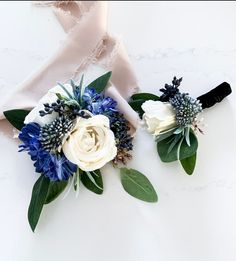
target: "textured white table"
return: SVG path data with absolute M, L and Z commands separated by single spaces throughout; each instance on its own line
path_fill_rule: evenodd
M 136 140 L 134 158 L 130 165 L 145 173 L 156 187 L 159 195 L 159 204 L 147 204 L 132 198 L 124 192 L 120 184 L 118 173 L 113 170 L 111 166 L 106 166 L 103 171 L 105 190 L 103 196 L 98 196 L 83 188 L 77 200 L 72 191 L 66 199 L 61 198 L 45 208 L 35 234 L 32 233 L 27 222 L 27 212 L 32 186 L 37 177 L 26 153 L 18 154 L 16 144 L 1 134 L 0 139 L 0 260 L 7 261 L 66 261 L 70 260 L 99 261 L 236 261 L 236 160 L 235 115 L 236 111 L 235 92 L 228 99 L 203 114 L 206 122 L 205 135 L 199 137 L 200 143 L 196 170 L 194 176 L 187 176 L 176 163 L 170 164 L 162 164 L 157 155 L 152 137 L 140 129 Z M 122 36 L 137 72 L 143 91 L 156 92 L 175 75 L 184 77 L 182 90 L 190 92 L 193 96 L 197 96 L 224 81 L 229 81 L 234 89 L 236 85 L 236 2 L 110 2 L 110 31 Z M 28 2 L 6 2 L 0 1 L 0 85 L 1 97 L 20 82 L 33 70 L 37 69 L 54 51 L 59 46 L 64 34 L 50 10 L 34 7 Z

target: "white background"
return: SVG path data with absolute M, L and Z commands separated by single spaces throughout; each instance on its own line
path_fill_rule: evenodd
M 17 154 L 17 144 L 1 134 L 0 143 L 0 260 L 7 261 L 66 261 L 70 260 L 99 261 L 236 261 L 236 157 L 235 118 L 236 109 L 235 92 L 230 97 L 220 104 L 204 112 L 205 124 L 205 135 L 199 135 L 199 150 L 196 170 L 193 176 L 187 176 L 177 163 L 163 164 L 158 158 L 152 137 L 140 128 L 135 143 L 135 151 L 130 166 L 135 167 L 147 175 L 157 189 L 159 198 L 158 204 L 148 204 L 132 198 L 124 192 L 120 184 L 118 172 L 108 165 L 103 170 L 105 193 L 101 196 L 93 194 L 82 187 L 78 199 L 72 192 L 64 199 L 60 198 L 45 208 L 35 233 L 32 233 L 27 222 L 27 210 L 33 185 L 37 177 L 27 154 Z M 182 90 L 197 96 L 209 90 L 224 81 L 228 81 L 234 90 L 236 83 L 236 2 L 110 2 L 109 21 L 110 31 L 121 36 L 126 45 L 139 79 L 141 88 L 146 91 L 156 92 L 175 75 L 183 78 Z M 51 56 L 65 35 L 49 9 L 33 7 L 29 2 L 8 2 L 0 1 L 0 93 L 2 97 Z

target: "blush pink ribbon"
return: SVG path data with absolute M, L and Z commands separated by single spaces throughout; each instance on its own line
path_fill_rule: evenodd
M 103 72 L 112 71 L 112 75 L 110 81 L 109 86 L 106 91 L 107 95 L 115 99 L 118 103 L 119 109 L 135 129 L 138 123 L 138 116 L 129 105 L 127 101 L 132 94 L 138 91 L 138 86 L 137 79 L 127 54 L 122 43 L 114 37 L 110 36 L 107 30 L 107 3 L 103 1 L 41 1 L 36 4 L 43 5 L 52 7 L 55 15 L 66 33 L 66 37 L 63 43 L 59 49 L 44 65 L 21 84 L 7 99 L 3 101 L 0 107 L 0 128 L 7 130 L 7 126 L 4 118 L 3 111 L 14 109 L 31 109 L 35 107 L 40 98 L 47 93 L 48 90 L 57 84 L 57 82 L 66 83 L 69 79 L 79 80 L 83 72 L 85 76 L 90 73 L 90 68 L 96 66 L 103 68 Z

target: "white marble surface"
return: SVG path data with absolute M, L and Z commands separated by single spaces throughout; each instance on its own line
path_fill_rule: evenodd
M 44 209 L 36 234 L 32 233 L 27 222 L 27 209 L 33 184 L 37 177 L 26 154 L 18 154 L 15 142 L 2 135 L 0 137 L 0 204 L 1 208 L 0 221 L 0 260 L 9 261 L 33 261 L 50 260 L 65 261 L 69 260 L 128 261 L 236 261 L 236 255 L 236 159 L 235 117 L 236 111 L 235 92 L 229 98 L 220 104 L 204 112 L 204 117 L 207 124 L 204 135 L 199 137 L 200 145 L 196 170 L 193 176 L 187 176 L 176 163 L 170 164 L 162 164 L 156 154 L 153 138 L 140 129 L 135 144 L 134 158 L 130 165 L 144 172 L 156 187 L 159 195 L 159 201 L 157 205 L 147 204 L 132 198 L 122 190 L 117 172 L 112 170 L 112 166 L 106 166 L 103 171 L 106 192 L 101 196 L 97 196 L 82 188 L 78 199 L 72 193 L 65 199 L 60 198 Z M 142 90 L 154 92 L 172 79 L 173 75 L 184 77 L 182 89 L 196 96 L 227 80 L 234 90 L 236 83 L 236 2 L 110 2 L 109 29 L 123 38 L 137 72 Z M 2 97 L 19 83 L 33 70 L 40 66 L 54 51 L 59 45 L 64 36 L 63 32 L 49 9 L 35 8 L 28 2 L 8 2 L 0 1 L 0 93 Z

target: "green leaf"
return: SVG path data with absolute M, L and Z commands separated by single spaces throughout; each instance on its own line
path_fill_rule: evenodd
M 182 143 L 182 139 L 177 142 L 173 147 L 169 153 L 169 149 L 173 140 L 173 139 L 176 135 L 177 134 L 172 134 L 172 135 L 160 141 L 157 141 L 157 150 L 161 160 L 164 162 L 172 162 L 178 160 L 178 154 L 180 143 L 181 141 Z
M 24 126 L 24 122 L 25 118 L 29 113 L 31 111 L 27 110 L 15 109 L 16 110 L 12 110 L 4 111 L 3 113 L 6 118 L 16 129 L 21 130 Z
M 76 191 L 78 191 L 80 183 L 80 179 L 79 168 L 77 168 L 77 170 L 74 174 L 73 183 L 75 192 Z
M 159 100 L 159 97 L 153 94 L 149 93 L 138 93 L 133 95 L 132 95 L 129 101 L 129 104 L 133 109 L 134 110 L 139 113 L 140 118 L 141 118 L 144 112 L 141 107 L 144 102 L 148 100 L 152 100 L 156 101 Z
M 45 201 L 44 204 L 48 204 L 57 198 L 64 190 L 68 184 L 68 181 L 53 181 L 55 182 L 50 182 L 50 184 L 48 190 L 47 196 Z
M 177 135 L 175 134 L 174 134 L 160 141 L 157 141 L 157 150 L 160 157 L 163 162 L 172 162 L 177 160 L 181 160 L 189 157 L 193 155 L 197 150 L 198 146 L 198 142 L 196 137 L 192 130 L 191 130 L 189 134 L 189 138 L 191 146 L 188 146 L 188 145 L 185 138 L 184 140 L 184 136 L 175 144 L 171 150 L 172 151 L 169 151 L 170 145 L 173 140 L 173 135 Z
M 179 143 L 182 135 L 180 134 L 175 134 L 175 136 L 171 142 L 167 152 L 169 154 L 177 143 Z
M 50 180 L 44 176 L 42 174 L 39 179 L 36 182 L 33 188 L 32 193 L 30 204 L 28 210 L 28 220 L 31 227 L 32 231 L 34 231 L 38 222 L 39 218 L 43 208 L 43 206 L 47 197 L 48 192 L 50 184 Z
M 142 100 L 133 100 L 129 101 L 129 105 L 133 108 L 132 109 L 138 113 L 139 113 L 140 118 L 142 118 L 142 116 L 144 113 L 143 109 L 141 108 L 142 104 L 146 101 L 144 100 L 140 99 Z
M 83 84 L 84 74 L 83 74 L 80 81 L 79 87 L 80 93 L 80 97 L 79 95 L 80 99 L 80 100 L 81 105 L 83 101 L 83 97 L 84 91 Z
M 179 155 L 179 160 L 181 160 L 187 158 L 191 156 L 197 151 L 198 145 L 198 141 L 196 136 L 192 130 L 190 130 L 189 135 L 189 141 L 191 145 L 191 146 L 188 145 L 186 141 L 186 139 L 184 139 L 181 145 Z
M 180 160 L 181 162 L 181 164 L 185 171 L 188 175 L 192 175 L 193 174 L 196 163 L 196 157 L 197 153 L 195 152 L 193 155 L 187 158 Z
M 127 193 L 136 198 L 147 202 L 157 202 L 157 196 L 156 192 L 154 188 L 146 176 L 136 170 L 132 169 L 122 168 L 120 169 L 121 181 L 124 189 Z
M 184 133 L 186 142 L 188 146 L 191 146 L 190 139 L 190 135 L 189 137 L 190 133 L 190 127 L 186 127 L 188 128 L 185 128 L 185 132 Z
M 103 183 L 102 176 L 100 170 L 96 170 L 92 172 L 89 172 L 89 176 L 88 177 L 88 173 L 84 172 L 85 171 L 80 170 L 80 177 L 81 181 L 86 188 L 93 192 L 97 194 L 102 194 L 103 192 Z
M 143 101 L 151 100 L 158 101 L 160 98 L 156 95 L 149 93 L 138 93 L 133 95 L 132 95 L 130 99 L 131 100 L 145 100 Z
M 74 98 L 64 85 L 58 82 L 57 84 L 61 87 L 70 99 L 74 99 Z
M 68 101 L 70 101 L 70 98 L 67 97 L 62 95 L 59 93 L 55 93 L 58 99 Z
M 159 142 L 164 139 L 165 139 L 170 136 L 174 134 L 173 133 L 175 134 L 176 127 L 172 128 L 166 131 L 162 132 L 157 136 L 156 141 Z
M 99 93 L 103 92 L 105 89 L 108 83 L 112 73 L 111 71 L 110 71 L 105 74 L 101 76 L 88 85 L 88 87 L 92 87 L 93 88 Z

